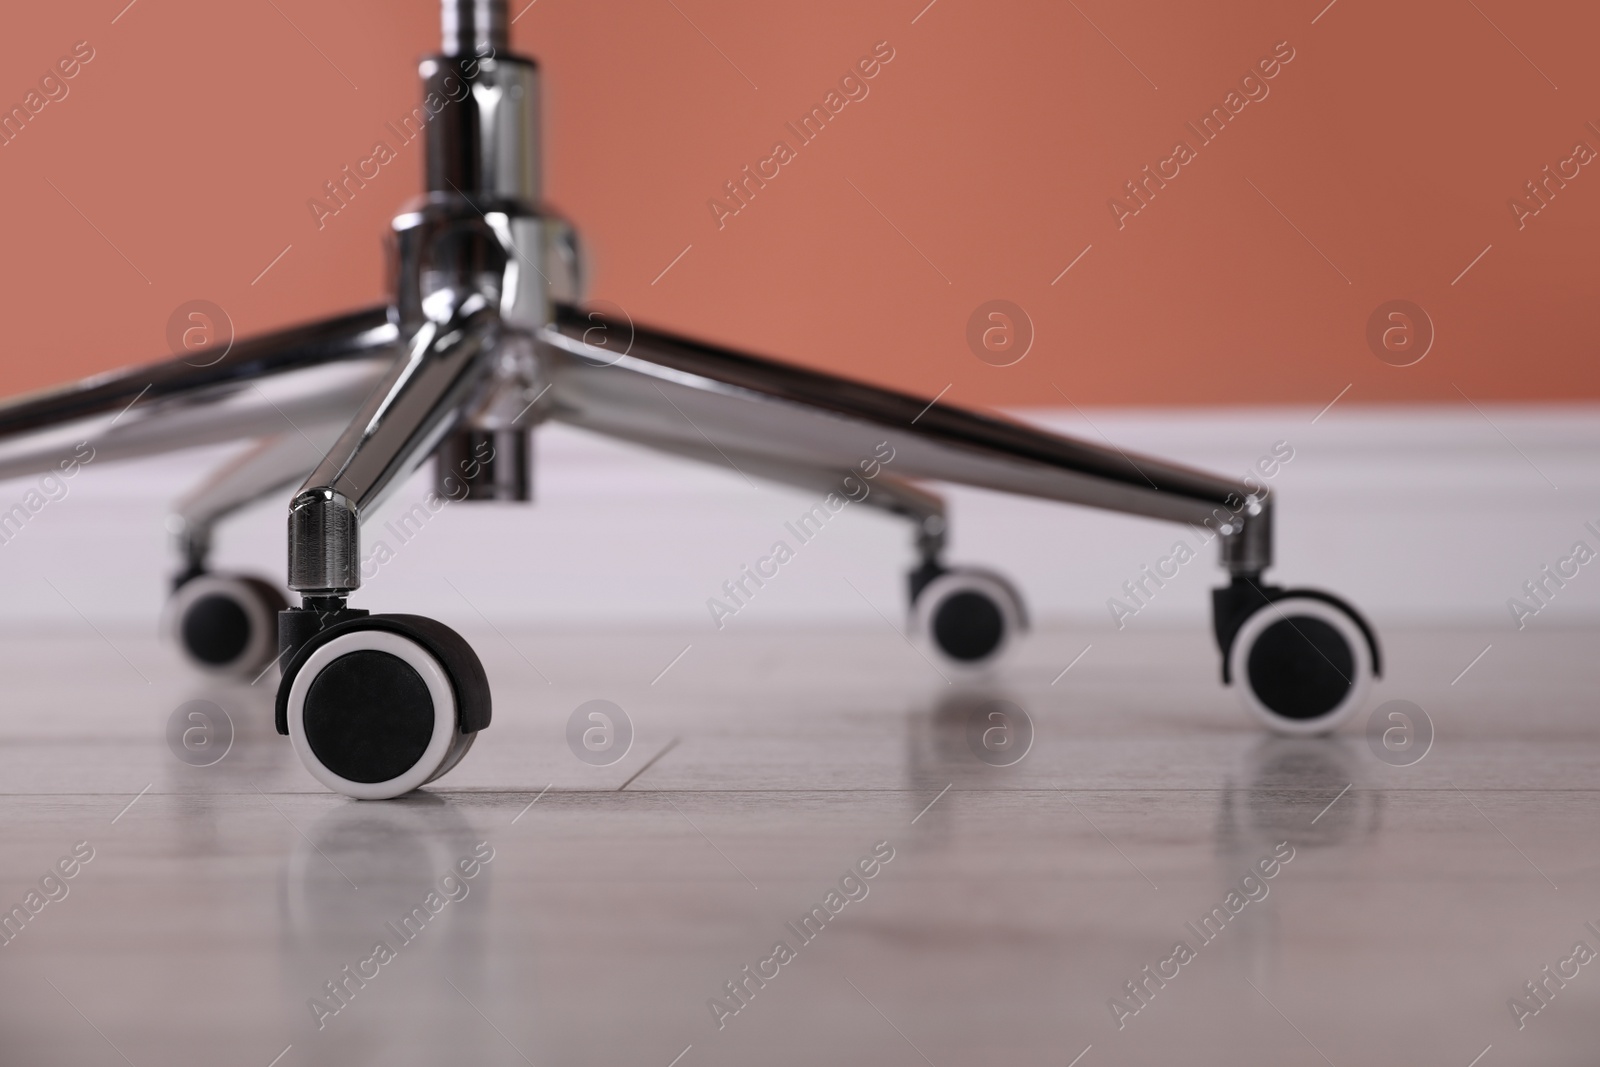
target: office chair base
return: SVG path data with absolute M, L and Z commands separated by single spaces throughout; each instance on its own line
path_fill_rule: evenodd
M 236 342 L 210 362 L 177 357 L 0 404 L 0 478 L 237 440 L 258 441 L 192 490 L 168 518 L 186 580 L 175 595 L 187 647 L 215 670 L 284 663 L 276 721 L 318 779 L 351 797 L 394 797 L 437 778 L 457 762 L 490 719 L 488 683 L 473 651 L 448 627 L 414 616 L 372 616 L 348 603 L 362 586 L 360 527 L 421 463 L 434 460 L 437 483 L 450 499 L 525 500 L 531 487 L 527 435 L 551 421 L 806 491 L 816 501 L 796 525 L 815 531 L 854 500 L 911 522 L 920 564 L 912 577 L 912 626 L 955 672 L 992 665 L 1027 627 L 1021 596 L 999 575 L 940 564 L 947 528 L 944 501 L 925 484 L 949 483 L 1183 524 L 1216 545 L 1231 582 L 1214 600 L 1224 682 L 1236 682 L 1250 711 L 1280 732 L 1324 733 L 1353 711 L 1380 664 L 1376 639 L 1354 609 L 1326 594 L 1261 585 L 1273 561 L 1273 496 L 1257 478 L 1227 478 L 942 402 L 820 372 L 675 335 L 584 306 L 585 272 L 576 230 L 541 206 L 538 65 L 510 52 L 507 0 L 441 0 L 442 51 L 419 64 L 427 110 L 423 193 L 400 210 L 388 230 L 391 290 L 386 304 Z M 289 508 L 287 584 L 302 603 L 279 614 L 278 647 L 272 650 L 259 586 L 204 574 L 215 527 L 225 516 L 303 477 Z
M 941 570 L 931 579 L 919 582 L 919 572 L 912 573 L 913 597 L 911 609 L 911 631 L 938 654 L 945 663 L 958 670 L 984 670 L 1001 661 L 1029 627 L 1021 595 L 1009 581 L 994 572 L 977 568 L 959 567 Z
M 481 663 L 466 641 L 444 624 L 411 615 L 368 615 L 337 623 L 305 640 L 285 670 L 278 690 L 278 729 L 290 735 L 295 749 L 310 773 L 330 789 L 358 799 L 388 799 L 405 794 L 444 775 L 463 758 L 490 717 L 489 687 Z
M 276 615 L 289 605 L 286 598 L 276 585 L 254 576 L 202 572 L 183 579 L 175 590 L 167 608 L 168 629 L 190 664 L 207 673 L 250 679 L 266 668 L 278 654 Z

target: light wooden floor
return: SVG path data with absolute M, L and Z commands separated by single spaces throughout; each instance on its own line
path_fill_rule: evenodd
M 1395 769 L 1372 756 L 1360 723 L 1333 740 L 1275 740 L 1256 731 L 1217 681 L 1215 655 L 1202 631 L 1039 633 L 999 683 L 951 685 L 888 629 L 731 633 L 519 631 L 470 633 L 495 682 L 495 723 L 456 773 L 410 800 L 364 804 L 323 793 L 270 726 L 270 677 L 255 688 L 199 683 L 148 638 L 81 630 L 9 635 L 0 646 L 0 905 L 10 907 L 79 841 L 94 855 L 0 952 L 0 1063 L 32 1065 L 587 1064 L 1180 1065 L 1586 1064 L 1600 1060 L 1600 961 L 1582 967 L 1520 1031 L 1507 1001 L 1600 929 L 1600 732 L 1596 710 L 1600 631 L 1399 630 L 1386 634 L 1393 670 L 1373 700 L 1411 699 L 1431 714 L 1438 740 L 1419 765 Z M 627 710 L 638 735 L 627 758 L 607 768 L 585 766 L 566 747 L 567 715 L 593 697 Z M 966 744 L 971 708 L 999 697 L 1027 709 L 1037 736 L 1022 762 L 1001 769 L 978 762 Z M 199 698 L 226 709 L 238 734 L 226 758 L 205 769 L 179 763 L 164 738 L 173 709 Z M 809 944 L 787 929 L 881 841 L 894 856 Z M 1207 944 L 1189 930 L 1284 841 L 1294 858 Z M 796 954 L 720 1030 L 708 1003 L 782 939 Z M 389 931 L 475 849 L 494 855 L 408 944 Z M 1182 940 L 1195 954 L 1120 1030 L 1108 1002 Z M 382 940 L 397 951 L 322 1027 L 308 1002 Z

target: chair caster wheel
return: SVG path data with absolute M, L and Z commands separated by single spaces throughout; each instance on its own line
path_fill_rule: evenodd
M 193 666 L 211 673 L 252 679 L 277 656 L 277 613 L 287 607 L 286 597 L 273 585 L 261 579 L 238 575 L 202 573 L 186 580 L 176 590 L 168 604 L 168 628 Z
M 424 617 L 408 615 L 367 615 L 330 626 L 307 641 L 284 669 L 277 696 L 278 730 L 288 734 L 305 767 L 328 788 L 357 799 L 387 799 L 402 795 L 444 775 L 462 759 L 490 718 L 490 691 L 482 665 L 466 641 L 447 626 Z
M 918 587 L 915 573 L 913 577 L 912 629 L 950 664 L 965 668 L 982 668 L 997 662 L 1029 627 L 1021 596 L 1007 579 L 991 571 L 974 568 L 953 568 L 939 573 Z
M 1278 733 L 1303 736 L 1330 732 L 1351 716 L 1365 701 L 1371 681 L 1379 669 L 1376 643 L 1368 626 L 1352 608 L 1325 594 L 1296 590 L 1272 590 L 1271 597 L 1243 619 L 1226 653 L 1226 673 L 1237 686 L 1243 704 L 1257 719 Z

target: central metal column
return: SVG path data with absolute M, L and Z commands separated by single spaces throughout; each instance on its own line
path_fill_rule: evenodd
M 540 105 L 536 64 L 508 53 L 507 4 L 490 0 L 445 0 L 443 7 L 443 55 L 423 62 L 424 98 L 453 101 L 428 128 L 426 188 L 442 199 L 464 198 L 484 214 L 505 206 L 513 245 L 522 251 L 512 264 L 524 282 L 545 282 L 538 222 L 530 217 L 541 196 L 538 119 Z M 521 360 L 507 351 L 498 370 L 508 387 L 498 391 L 497 409 L 467 412 L 466 427 L 446 436 L 435 454 L 435 483 L 437 492 L 460 501 L 527 501 L 532 498 L 531 442 L 526 423 L 528 404 L 515 389 L 515 380 L 538 377 L 530 357 Z M 543 325 L 546 317 L 540 312 L 522 324 Z M 536 302 L 523 300 L 526 310 Z
M 537 120 L 539 106 L 536 64 L 509 53 L 505 3 L 494 0 L 443 0 L 443 52 L 422 62 L 424 104 L 430 112 L 442 105 L 427 125 L 426 188 L 431 193 L 514 199 L 532 207 L 540 198 Z
M 508 43 L 507 3 L 503 0 L 442 0 L 442 54 L 446 56 L 494 54 L 505 50 Z
M 426 195 L 393 221 L 395 312 L 408 349 L 301 489 L 289 511 L 289 586 L 304 596 L 337 605 L 360 585 L 359 523 L 362 517 L 453 434 L 526 432 L 515 417 L 501 418 L 501 409 L 527 411 L 520 388 L 538 375 L 530 335 L 550 319 L 550 299 L 540 266 L 546 243 L 538 203 L 537 66 L 508 52 L 508 20 L 505 0 L 443 0 L 441 54 L 422 61 L 423 101 L 411 119 L 426 128 Z M 474 457 L 471 475 L 489 474 L 488 483 L 505 482 L 519 453 L 508 443 L 501 450 Z M 517 497 L 516 487 L 501 486 L 497 495 Z M 490 469 L 501 454 L 503 469 Z

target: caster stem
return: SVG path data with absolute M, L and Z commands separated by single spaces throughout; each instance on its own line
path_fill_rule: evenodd
M 338 623 L 370 615 L 366 610 L 348 608 L 347 598 L 340 595 L 303 595 L 301 607 L 285 609 L 278 614 L 279 663 L 289 663 L 306 643 L 322 631 Z
M 341 595 L 333 595 L 317 596 L 307 595 L 302 597 L 302 609 L 325 614 L 339 613 L 347 608 L 347 598 Z

